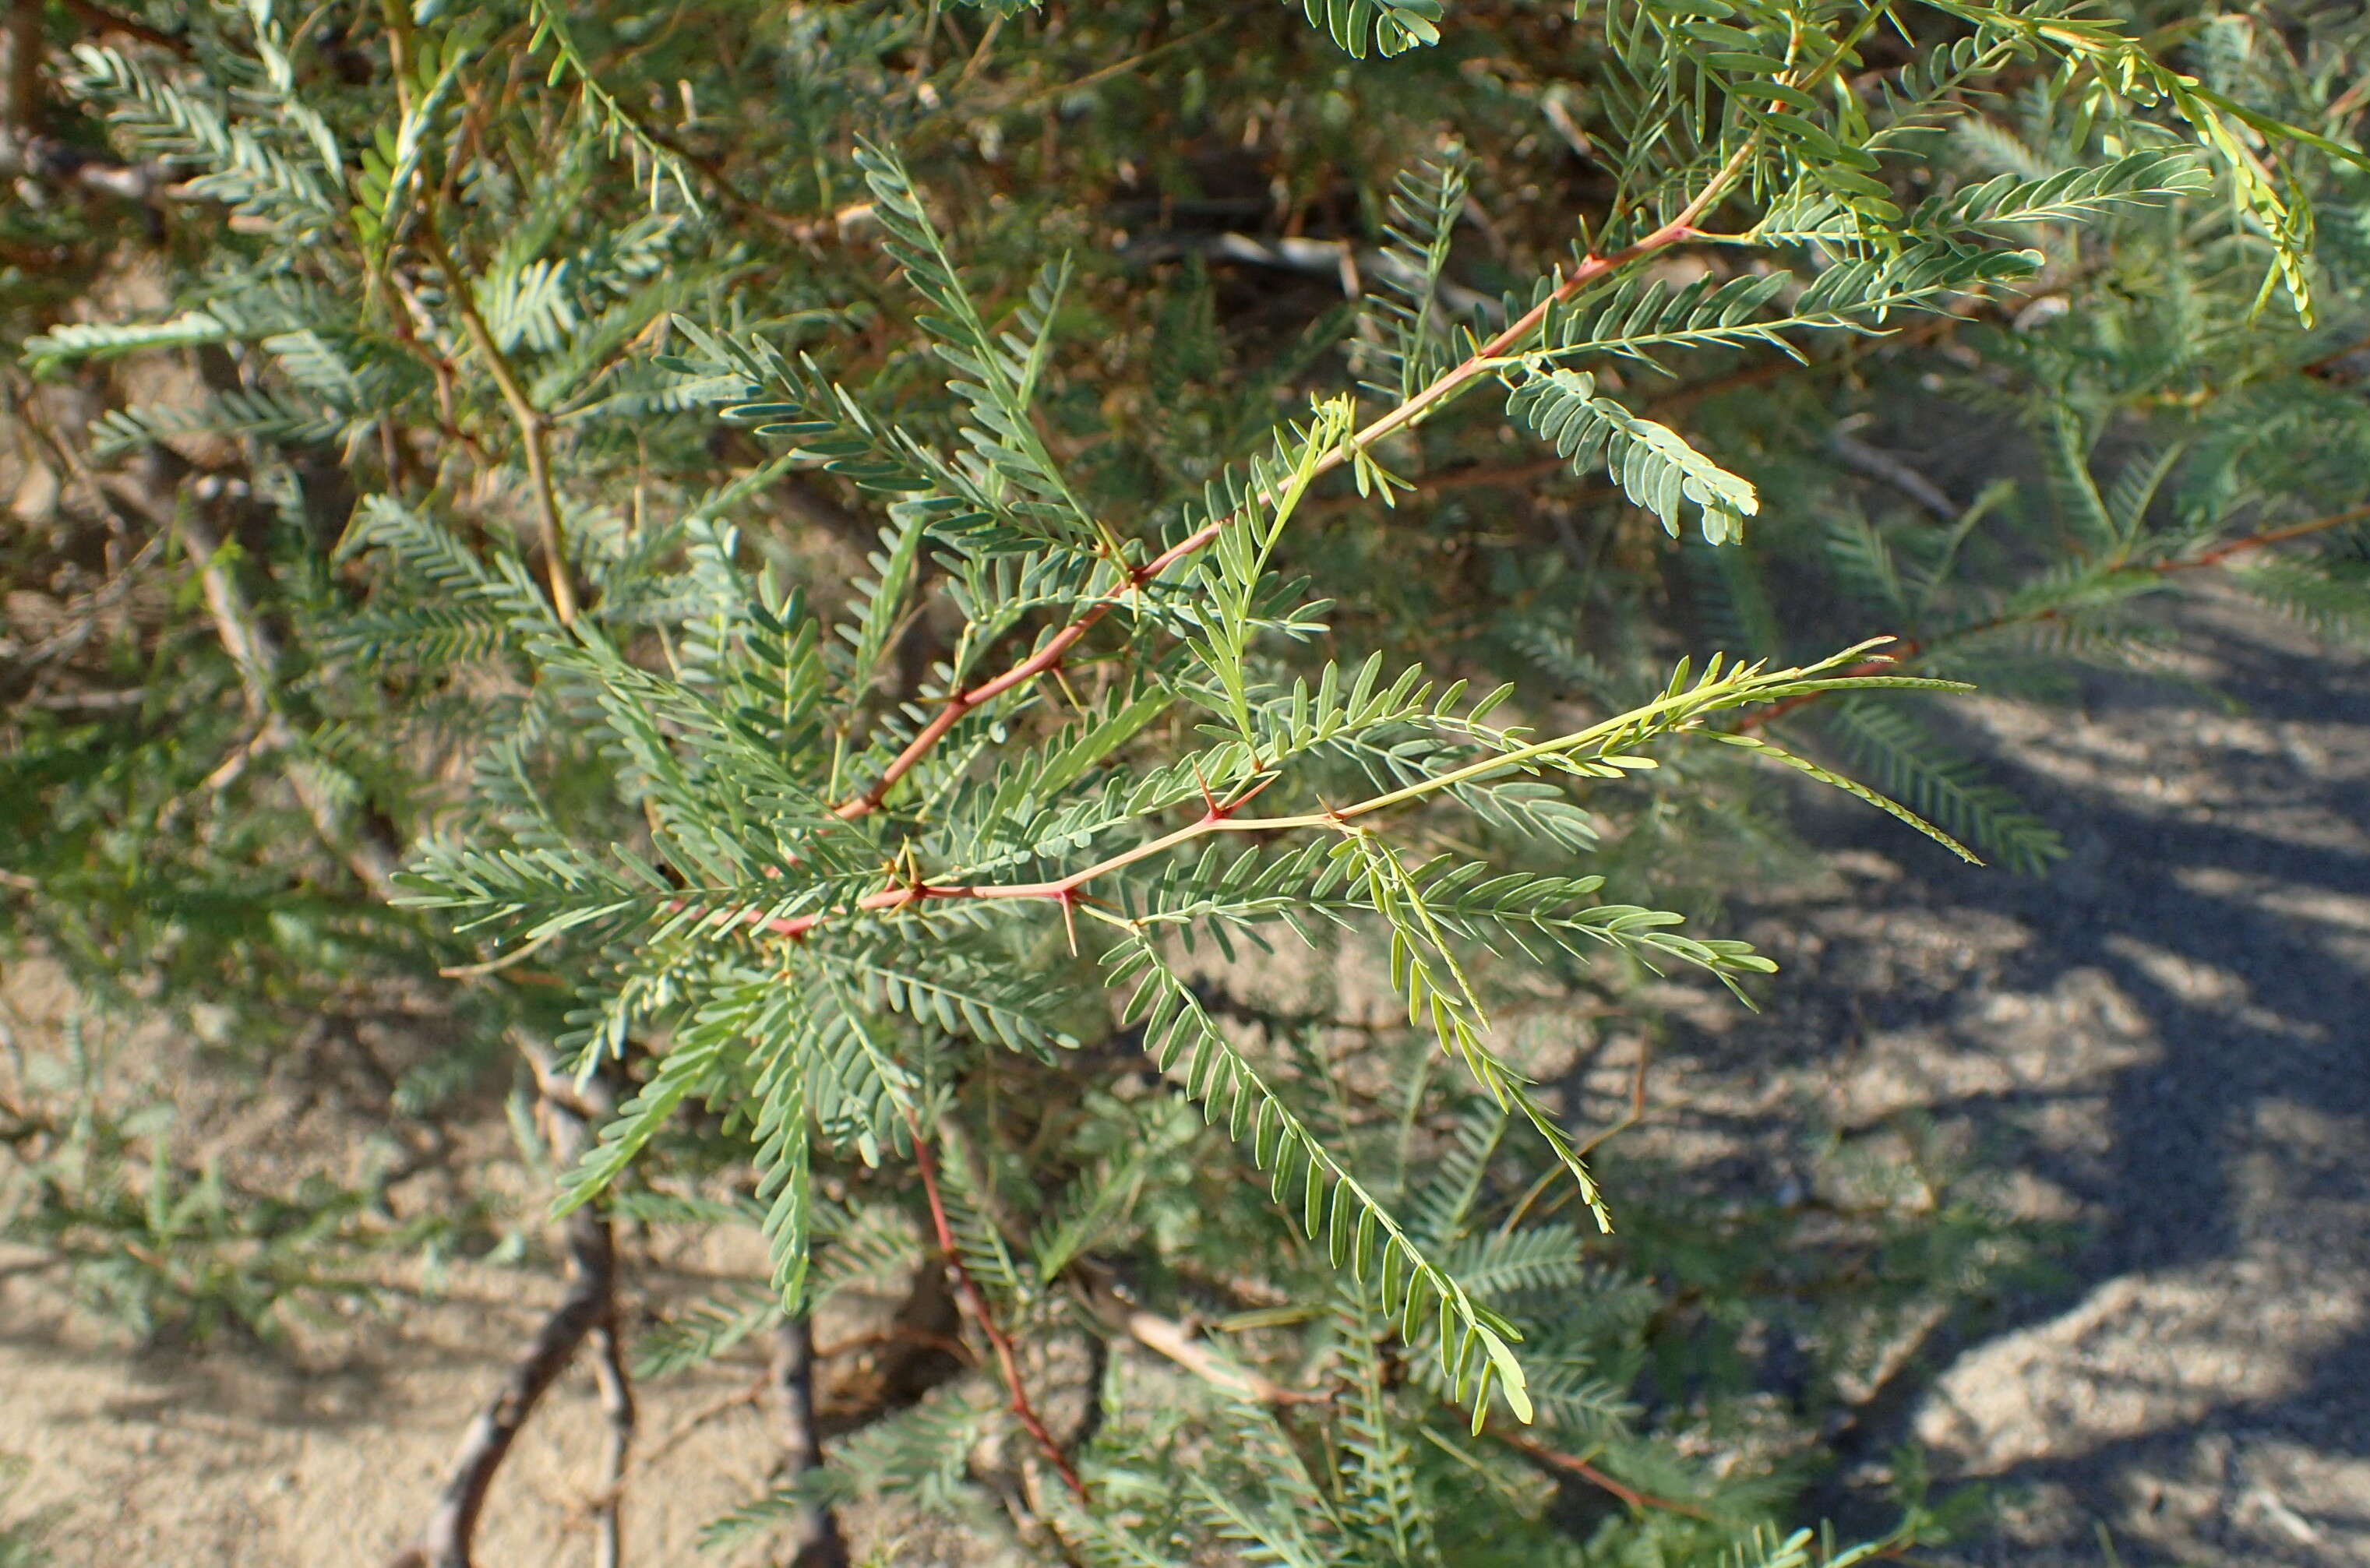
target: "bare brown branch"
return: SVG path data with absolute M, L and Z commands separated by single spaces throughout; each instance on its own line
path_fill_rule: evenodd
M 1127 1311 L 1122 1324 L 1133 1339 L 1220 1389 L 1242 1398 L 1266 1404 L 1326 1403 L 1327 1395 L 1286 1387 L 1226 1358 L 1198 1339 L 1185 1324 L 1140 1310 Z
M 773 1330 L 768 1378 L 775 1400 L 774 1425 L 779 1453 L 776 1472 L 777 1480 L 792 1484 L 823 1462 L 815 1413 L 813 1374 L 816 1354 L 810 1318 L 803 1313 L 784 1318 Z M 801 1509 L 792 1528 L 781 1568 L 847 1568 L 850 1557 L 834 1513 L 829 1507 L 811 1503 Z
M 623 1568 L 623 1501 L 637 1415 L 630 1379 L 624 1358 L 616 1307 L 614 1277 L 609 1288 L 610 1311 L 592 1331 L 592 1363 L 605 1425 L 603 1481 L 593 1506 L 597 1537 L 596 1568 Z
M 40 74 L 43 5 L 40 0 L 9 0 L 7 13 L 0 20 L 0 137 L 30 136 L 39 132 L 41 110 Z
M 492 1398 L 471 1422 L 409 1561 L 425 1568 L 471 1568 L 473 1539 L 495 1475 L 536 1404 L 596 1331 L 615 1332 L 616 1258 L 611 1225 L 599 1207 L 587 1204 L 571 1212 L 565 1224 L 568 1284 L 560 1302 L 542 1322 Z M 565 1167 L 580 1157 L 592 1135 L 587 1109 L 606 1113 L 611 1096 L 598 1079 L 581 1099 L 538 1044 L 514 1033 L 512 1039 L 534 1070 L 540 1089 L 540 1110 L 555 1159 Z M 605 1566 L 615 1568 L 617 1496 L 632 1425 L 631 1394 L 625 1391 L 621 1366 L 610 1364 L 618 1379 L 614 1392 L 604 1371 L 604 1402 L 610 1423 L 609 1490 L 601 1501 Z
M 91 31 L 100 34 L 119 33 L 185 57 L 190 53 L 190 48 L 187 40 L 89 0 L 64 0 L 66 9 L 81 18 Z M 32 7 L 37 13 L 40 6 L 36 0 Z

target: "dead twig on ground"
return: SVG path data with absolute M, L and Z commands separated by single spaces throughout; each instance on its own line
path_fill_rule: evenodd
M 775 1398 L 775 1429 L 778 1449 L 776 1474 L 777 1481 L 789 1485 L 821 1466 L 823 1456 L 815 1417 L 813 1368 L 816 1358 L 810 1317 L 802 1313 L 785 1317 L 773 1330 L 767 1379 Z M 834 1511 L 826 1505 L 810 1501 L 799 1511 L 783 1568 L 848 1568 L 849 1553 Z
M 1848 431 L 1858 420 L 1848 420 L 1830 437 L 1830 450 L 1850 468 L 1880 481 L 1911 499 L 1945 523 L 1954 522 L 1964 509 L 1916 468 L 1896 455 L 1859 441 Z
M 594 1502 L 604 1568 L 617 1568 L 621 1494 L 634 1423 L 634 1408 L 622 1361 L 615 1355 L 616 1257 L 611 1223 L 597 1206 L 588 1203 L 572 1211 L 566 1221 L 567 1288 L 560 1302 L 538 1327 L 495 1395 L 470 1424 L 416 1548 L 395 1560 L 389 1568 L 471 1568 L 471 1544 L 493 1479 L 529 1415 L 588 1340 L 599 1333 L 595 1369 L 609 1425 L 606 1490 Z M 537 1081 L 541 1114 L 555 1159 L 562 1167 L 574 1163 L 591 1141 L 592 1117 L 614 1110 L 609 1088 L 596 1077 L 581 1092 L 560 1074 L 544 1047 L 514 1031 L 512 1037 Z
M 1330 1397 L 1322 1393 L 1288 1388 L 1230 1360 L 1197 1338 L 1189 1325 L 1137 1309 L 1127 1312 L 1122 1325 L 1134 1340 L 1191 1371 L 1215 1387 L 1254 1402 L 1270 1405 L 1327 1403 Z

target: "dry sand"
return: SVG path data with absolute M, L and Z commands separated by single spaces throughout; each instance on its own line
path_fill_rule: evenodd
M 2244 705 L 2234 711 L 2194 691 L 2118 680 L 2094 684 L 2080 714 L 1967 701 L 1958 734 L 2066 833 L 2071 858 L 2045 881 L 1967 870 L 1881 819 L 1821 806 L 1817 834 L 1840 866 L 1828 885 L 1740 911 L 1750 934 L 1785 965 L 1763 1019 L 1691 1030 L 1674 1072 L 1696 1075 L 1748 1127 L 1812 1107 L 1848 1135 L 1915 1118 L 1999 1173 L 2016 1210 L 2077 1227 L 2067 1281 L 1982 1322 L 1936 1322 L 1839 1444 L 1842 1472 L 1824 1501 L 1846 1511 L 1902 1437 L 1930 1444 L 1946 1476 L 1991 1480 L 2006 1506 L 1995 1539 L 1957 1554 L 1967 1562 L 2030 1565 L 2126 1563 L 2370 1565 L 2370 662 L 2329 653 L 2250 605 L 2219 596 L 2183 612 L 2173 672 L 2208 678 Z

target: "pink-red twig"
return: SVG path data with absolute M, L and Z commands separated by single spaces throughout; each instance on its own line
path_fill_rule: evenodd
M 879 912 L 938 899 L 1044 899 L 1061 902 L 1066 921 L 1085 896 L 1086 884 L 1123 867 L 1214 831 L 1275 831 L 1335 824 L 1360 811 L 1355 806 L 1343 811 L 1274 818 L 1238 818 L 1234 814 L 1272 783 L 1271 778 L 1260 780 L 1223 805 L 1207 795 L 1204 815 L 1180 829 L 1057 879 L 1013 884 L 933 884 L 915 879 L 862 896 L 847 908 L 850 911 Z M 728 918 L 724 923 L 752 925 L 774 935 L 801 938 L 836 911 L 825 910 L 797 916 L 765 916 L 761 910 L 743 910 Z M 691 907 L 679 898 L 667 904 L 671 913 Z
M 1576 1476 L 1610 1494 L 1630 1506 L 1643 1511 L 1650 1508 L 1697 1518 L 1708 1517 L 1707 1511 L 1696 1505 L 1642 1492 L 1612 1477 L 1590 1462 L 1492 1425 L 1490 1435 L 1515 1450 L 1537 1461 Z
M 1824 692 L 1806 692 L 1788 697 L 1742 716 L 1734 727 L 1734 733 L 1747 733 L 1784 715 L 1821 696 Z M 1885 673 L 1918 650 L 1918 645 L 1904 638 L 1897 645 L 1904 650 L 1894 658 L 1868 660 L 1847 669 L 1840 674 L 1846 678 Z
M 1505 355 L 1520 348 L 1557 305 L 1569 302 L 1589 284 L 1626 264 L 1697 235 L 1696 223 L 1742 169 L 1752 144 L 1743 145 L 1680 213 L 1642 238 L 1608 255 L 1586 257 L 1544 300 L 1408 401 L 1375 419 L 1316 462 L 1312 477 L 1329 473 L 1348 460 L 1352 452 L 1412 426 L 1472 383 L 1490 373 Z M 1233 519 L 1230 513 L 1189 534 L 1140 567 L 1128 569 L 1124 587 L 1094 601 L 1035 651 L 998 676 L 953 694 L 867 789 L 834 807 L 835 815 L 850 820 L 879 808 L 889 792 L 970 710 L 1052 670 L 1103 618 L 1137 591 L 1215 541 Z
M 2212 566 L 2231 556 L 2370 519 L 2370 504 L 2364 504 L 2293 525 L 2232 540 L 2192 557 L 2158 563 L 2150 568 L 2161 574 Z
M 1036 1412 L 1028 1396 L 1012 1343 L 997 1323 L 986 1298 L 964 1264 L 942 1198 L 928 1139 L 918 1122 L 909 1112 L 907 1121 L 913 1136 L 916 1166 L 924 1185 L 938 1244 L 976 1322 L 995 1355 L 1008 1397 L 1008 1409 L 1033 1438 L 1073 1494 L 1083 1501 L 1087 1495 L 1084 1483 Z

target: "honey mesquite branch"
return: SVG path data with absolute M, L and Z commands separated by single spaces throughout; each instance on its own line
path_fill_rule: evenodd
M 1634 243 L 1606 255 L 1586 257 L 1545 299 L 1404 403 L 1379 417 L 1315 460 L 1311 479 L 1338 469 L 1355 452 L 1409 428 L 1499 367 L 1536 332 L 1554 307 L 1577 296 L 1585 287 L 1625 265 L 1692 238 L 1697 221 L 1720 199 L 1748 162 L 1754 143 L 1748 138 L 1679 213 Z M 969 711 L 1054 669 L 1090 630 L 1132 594 L 1214 542 L 1235 518 L 1232 514 L 1210 521 L 1127 574 L 1124 589 L 1098 600 L 1030 655 L 992 680 L 954 693 L 866 790 L 834 807 L 839 818 L 853 819 L 879 808 L 894 784 L 920 761 Z
M 1628 745 L 1656 736 L 1693 733 L 1715 712 L 1759 701 L 1782 706 L 1835 688 L 1903 684 L 1928 687 L 1950 684 L 1893 676 L 1893 658 L 1858 659 L 1873 644 L 1865 644 L 1816 664 L 1766 672 L 1757 666 L 1738 666 L 1723 675 L 1709 668 L 1701 681 L 1582 729 L 1485 756 L 1467 764 L 1338 808 L 1271 817 L 1240 817 L 1235 813 L 1266 784 L 1258 782 L 1223 805 L 1213 798 L 1194 821 L 1058 878 L 1011 884 L 935 884 L 913 877 L 857 898 L 837 913 L 878 913 L 942 899 L 1047 899 L 1076 907 L 1088 883 L 1215 832 L 1257 833 L 1322 830 L 1350 832 L 1356 819 L 1547 760 L 1567 758 L 1620 740 Z M 831 910 L 793 916 L 771 916 L 754 909 L 701 917 L 702 923 L 755 925 L 768 934 L 800 938 L 833 916 Z M 665 906 L 672 913 L 694 907 L 677 898 Z
M 718 1413 L 779 1399 L 750 1471 L 778 1481 L 709 1527 L 717 1546 L 801 1568 L 899 1550 L 875 1532 L 1007 1512 L 1025 1546 L 1074 1564 L 1352 1555 L 1543 1562 L 1574 1550 L 1547 1480 L 1599 1494 L 1588 1549 L 1685 1565 L 1902 1554 L 1772 1531 L 1801 1500 L 1672 1444 L 1620 1396 L 1668 1317 L 1669 1283 L 1621 1264 L 1701 1243 L 1703 1218 L 1646 1208 L 1614 1242 L 1588 1159 L 1644 1113 L 1661 961 L 1743 985 L 1771 959 L 1640 895 L 1639 879 L 1714 853 L 1716 892 L 1781 869 L 1730 832 L 1751 769 L 1775 761 L 2021 868 L 2056 840 L 1904 703 L 1847 701 L 1808 716 L 1870 788 L 1761 727 L 1828 690 L 1964 689 L 1913 671 L 1982 668 L 1988 687 L 2128 652 L 2183 584 L 2210 579 L 2332 633 L 2365 624 L 2355 473 L 2370 415 L 2347 391 L 2370 284 L 2308 257 L 2309 213 L 2353 199 L 2336 168 L 2370 43 L 2321 16 L 2282 32 L 2313 72 L 2240 71 L 2244 109 L 2176 69 L 2192 38 L 2000 0 L 1543 9 L 1363 0 L 1192 21 L 1161 0 L 1068 7 L 1058 29 L 943 5 L 894 24 L 870 6 L 621 6 L 221 7 L 178 49 L 113 0 L 0 0 L 17 31 L 0 134 L 57 200 L 0 237 L 32 435 L 76 430 L 17 497 L 0 677 L 24 691 L 0 738 L 27 828 L 0 860 L 0 910 L 122 1021 L 221 1001 L 267 1056 L 355 1045 L 408 1153 L 296 1194 L 305 1225 L 150 1169 L 80 1057 L 34 1104 L 0 1104 L 0 1173 L 140 1315 L 270 1311 L 381 1267 L 443 1207 L 480 1201 L 446 1131 L 526 1045 L 564 1207 L 542 1229 L 551 1268 L 403 1523 L 418 1568 L 513 1533 L 505 1457 L 564 1420 L 586 1568 L 664 1527 L 642 1495 Z M 1347 314 L 1302 333 L 1171 235 L 1301 227 L 1316 211 L 1363 214 L 1375 244 L 1332 243 Z M 1833 433 L 1846 414 L 1940 420 L 2011 397 L 2032 411 L 2033 451 L 1985 442 L 1951 499 Z M 1524 1072 L 1533 1021 L 1562 1043 L 1637 1040 L 1626 1116 L 1581 1139 Z M 748 1352 L 771 1330 L 772 1373 L 637 1440 L 639 1382 Z M 625 1316 L 626 1224 L 747 1266 Z M 1856 465 L 1947 517 L 1911 532 L 1823 512 Z M 1855 1254 L 1918 1218 L 1908 1202 L 1777 1242 Z M 1708 1252 L 1706 1299 L 1752 1292 L 1766 1247 Z M 1949 1259 L 1877 1293 L 1945 1308 L 1969 1287 Z M 1362 155 L 1303 180 L 1314 110 Z M 381 1066 L 390 997 L 433 1037 Z M 820 1350 L 784 1300 L 827 1317 L 878 1324 Z M 2318 292 L 2327 328 L 2287 329 L 2280 289 Z M 1291 935 L 1319 955 L 1283 976 L 1249 951 Z M 1244 177 L 1201 189 L 1179 173 L 1217 147 Z M 880 518 L 782 491 L 796 469 Z M 1801 1327 L 1865 1315 L 1854 1279 Z M 2053 481 L 2039 505 L 1991 483 L 2031 467 Z M 2206 41 L 2262 66 L 2239 16 Z M 1084 278 L 1046 251 L 1115 242 Z M 1503 135 L 1515 99 L 1559 134 Z M 93 1153 L 63 1140 L 97 1092 Z M 112 375 L 158 356 L 201 375 Z

